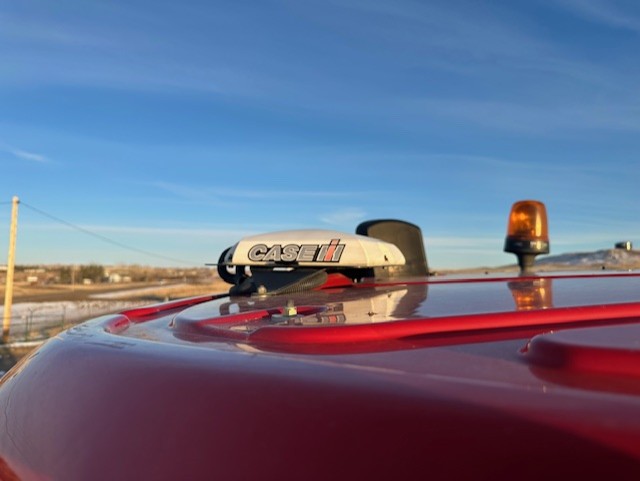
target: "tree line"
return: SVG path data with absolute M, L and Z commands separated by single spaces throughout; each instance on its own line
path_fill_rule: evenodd
M 104 282 L 106 279 L 105 270 L 103 266 L 96 264 L 91 264 L 89 265 L 84 265 L 74 268 L 67 266 L 60 267 L 59 272 L 59 282 L 63 284 L 71 284 L 83 281 L 87 279 L 94 283 Z

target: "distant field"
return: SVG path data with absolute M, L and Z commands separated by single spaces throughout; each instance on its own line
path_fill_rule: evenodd
M 31 285 L 26 282 L 14 282 L 13 303 L 28 302 L 81 301 L 94 299 L 145 300 L 152 302 L 160 300 L 228 292 L 230 286 L 217 277 L 212 276 L 209 282 L 183 283 L 177 281 L 169 283 L 153 282 L 123 283 L 111 284 L 105 283 L 85 285 L 62 285 L 58 284 L 42 285 Z M 543 257 L 536 261 L 534 271 L 541 273 L 577 271 L 600 271 L 604 270 L 621 271 L 640 268 L 640 252 L 616 249 L 580 254 L 571 254 Z M 518 272 L 517 266 L 513 264 L 496 267 L 481 267 L 465 269 L 438 269 L 435 275 L 478 275 L 504 273 L 509 274 Z M 0 304 L 4 304 L 4 285 L 0 285 Z
M 228 291 L 230 286 L 217 278 L 210 283 L 187 284 L 183 283 L 169 284 L 157 282 L 117 284 L 67 285 L 30 285 L 26 283 L 14 283 L 13 303 L 33 302 L 80 301 L 94 298 L 107 293 L 112 298 L 133 300 L 137 299 L 162 300 L 166 298 L 172 299 L 224 292 Z M 4 304 L 4 285 L 0 290 L 0 303 Z
M 210 282 L 193 284 L 176 282 L 172 284 L 157 282 L 110 284 L 76 285 L 30 285 L 25 282 L 15 282 L 10 327 L 10 336 L 8 344 L 0 343 L 0 373 L 7 370 L 39 343 L 61 331 L 87 319 L 133 307 L 175 299 L 228 292 L 230 286 L 216 277 Z M 4 285 L 0 290 L 0 303 L 4 304 Z

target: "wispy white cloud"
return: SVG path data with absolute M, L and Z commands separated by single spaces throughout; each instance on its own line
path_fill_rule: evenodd
M 332 0 L 320 2 L 323 9 L 314 11 L 313 15 L 324 15 L 327 21 L 340 24 L 343 18 L 351 22 L 356 14 L 360 21 L 350 25 L 351 33 L 384 38 L 385 42 L 408 44 L 412 50 L 429 48 L 433 51 L 467 53 L 473 54 L 466 61 L 477 61 L 481 57 L 534 55 L 544 48 L 546 44 L 530 35 L 510 22 L 502 21 L 489 13 L 489 9 L 476 7 L 475 2 L 457 6 L 450 2 L 422 2 L 410 0 L 401 0 L 394 2 L 383 0 Z M 351 10 L 351 15 L 336 15 L 335 9 L 326 9 L 327 2 L 344 12 Z M 461 14 L 461 9 L 466 9 L 465 14 Z
M 29 45 L 45 44 L 50 46 L 63 47 L 80 47 L 105 46 L 114 45 L 114 41 L 105 36 L 99 36 L 88 31 L 84 31 L 77 26 L 72 29 L 64 23 L 55 21 L 49 17 L 39 18 L 34 16 L 26 17 L 0 12 L 0 37 L 8 41 L 19 42 L 24 42 Z
M 562 0 L 556 4 L 561 6 L 577 15 L 610 27 L 626 29 L 640 32 L 640 11 L 638 2 L 633 0 L 629 1 L 609 0 Z
M 129 236 L 129 235 L 149 237 L 153 238 L 159 236 L 167 237 L 168 236 L 184 239 L 199 238 L 222 239 L 222 240 L 233 239 L 237 240 L 245 236 L 252 235 L 258 233 L 253 229 L 248 229 L 237 227 L 207 228 L 193 227 L 150 227 L 123 225 L 87 224 L 78 224 L 77 227 L 87 232 L 96 233 L 103 235 L 111 234 L 121 236 Z M 23 224 L 24 229 L 43 231 L 70 231 L 70 227 L 66 225 L 45 223 L 43 224 Z
M 4 152 L 9 154 L 15 159 L 29 162 L 38 163 L 48 163 L 52 161 L 46 156 L 42 154 L 14 147 L 3 142 L 0 142 L 0 152 Z
M 488 249 L 495 249 L 497 244 L 501 249 L 504 238 L 498 237 L 492 238 L 486 237 L 449 237 L 437 236 L 435 237 L 428 237 L 427 242 L 428 246 L 436 248 L 466 249 L 473 248 L 485 250 Z
M 477 2 L 418 2 L 407 0 L 392 2 L 376 0 L 336 0 L 331 2 L 336 9 L 342 9 L 346 15 L 331 15 L 319 8 L 317 13 L 335 28 L 346 29 L 350 24 L 349 36 L 355 36 L 371 45 L 384 45 L 384 52 L 396 52 L 399 59 L 409 58 L 416 71 L 424 69 L 435 77 L 445 75 L 460 82 L 475 79 L 474 87 L 463 97 L 458 93 L 440 95 L 436 86 L 432 97 L 422 103 L 420 96 L 406 99 L 407 105 L 422 109 L 425 118 L 449 117 L 468 121 L 488 129 L 551 136 L 587 130 L 636 131 L 640 128 L 639 102 L 637 91 L 638 75 L 632 58 L 626 66 L 624 52 L 607 62 L 596 63 L 559 36 L 542 34 L 535 24 L 524 22 L 517 8 L 479 8 Z M 640 25 L 638 6 L 595 0 L 567 0 L 566 4 L 584 15 L 588 12 L 602 21 L 634 28 Z M 388 96 L 380 95 L 373 105 L 364 105 L 363 109 L 373 109 L 372 118 L 378 118 L 382 112 L 395 121 L 402 113 L 402 99 L 397 105 Z M 487 84 L 509 86 L 498 90 L 481 87 Z M 350 23 L 356 13 L 361 17 L 355 26 Z M 433 86 L 430 75 L 425 77 L 425 85 Z M 344 105 L 353 108 L 353 99 Z M 419 122 L 415 122 L 412 128 L 418 128 Z M 386 59 L 391 65 L 395 59 Z
M 383 81 L 377 81 L 380 65 L 402 77 L 410 58 L 411 73 L 430 85 L 431 73 L 459 78 L 487 79 L 514 76 L 510 91 L 525 99 L 532 85 L 526 82 L 532 72 L 547 81 L 538 90 L 548 94 L 553 106 L 556 98 L 566 99 L 571 92 L 556 86 L 574 81 L 633 93 L 638 82 L 634 73 L 618 73 L 572 56 L 507 9 L 482 8 L 475 3 L 365 0 L 342 0 L 301 2 L 281 1 L 311 26 L 329 29 L 348 42 L 326 46 L 328 52 L 335 52 L 346 71 L 338 74 L 311 54 L 297 63 L 271 43 L 273 34 L 264 23 L 231 8 L 206 10 L 194 5 L 170 11 L 178 19 L 196 22 L 206 19 L 222 28 L 212 28 L 202 38 L 207 50 L 195 45 L 189 34 L 170 29 L 166 35 L 157 36 L 159 18 L 173 7 L 163 4 L 153 16 L 132 5 L 101 4 L 77 18 L 75 14 L 39 17 L 0 13 L 0 41 L 12 46 L 0 54 L 0 62 L 12 66 L 0 75 L 0 84 L 25 86 L 39 84 L 97 87 L 139 91 L 187 91 L 207 95 L 231 95 L 278 105 L 278 109 L 301 107 L 329 115 L 341 114 L 365 122 L 381 118 L 398 118 L 402 108 L 383 104 L 390 94 Z M 594 123 L 608 127 L 636 130 L 636 120 L 621 101 L 608 111 L 598 107 L 582 116 L 586 95 L 561 110 L 549 129 L 543 130 L 549 116 L 544 107 L 517 105 L 489 98 L 485 104 L 469 104 L 468 109 L 488 109 L 491 114 L 483 117 L 484 124 L 502 129 L 511 125 L 511 130 L 547 132 L 557 125 Z M 624 22 L 628 10 L 602 1 L 565 0 L 566 7 L 613 22 Z M 222 27 L 241 20 L 262 43 L 252 42 Z M 468 108 L 463 99 L 459 105 L 439 106 L 448 112 Z M 525 114 L 522 123 L 514 122 L 512 115 Z M 637 15 L 631 16 L 630 26 L 640 22 Z M 313 96 L 308 95 L 310 84 L 316 85 Z M 228 51 L 217 46 L 230 44 Z M 374 102 L 368 93 L 376 91 Z M 357 62 L 358 68 L 347 68 Z
M 298 190 L 285 188 L 279 189 L 264 189 L 234 188 L 218 186 L 213 186 L 204 188 L 195 186 L 189 186 L 163 181 L 156 181 L 148 184 L 161 190 L 182 198 L 195 201 L 210 202 L 225 202 L 225 199 L 276 199 L 329 198 L 340 199 L 359 196 L 362 193 L 354 192 L 319 190 Z
M 22 150 L 13 150 L 11 153 L 16 157 L 24 160 L 41 163 L 45 163 L 50 162 L 48 158 L 41 154 L 26 151 Z
M 542 134 L 562 137 L 586 130 L 600 130 L 636 132 L 640 130 L 640 106 L 635 102 L 624 104 L 577 104 L 556 102 L 545 105 L 514 102 L 468 99 L 423 98 L 406 100 L 406 108 L 411 110 L 414 114 L 435 118 L 443 117 L 465 121 L 480 127 L 531 134 Z
M 0 80 L 0 84 L 23 87 L 33 85 L 84 86 L 130 90 L 159 91 L 183 90 L 210 93 L 250 91 L 253 87 L 249 76 L 220 62 L 210 63 L 199 61 L 188 38 L 156 34 L 158 18 L 131 5 L 126 6 L 104 3 L 85 8 L 81 5 L 69 5 L 47 15 L 39 7 L 30 11 L 28 5 L 24 10 L 0 9 L 0 43 L 11 46 L 0 52 L 0 62 L 11 67 L 4 70 Z
M 290 60 L 273 50 L 269 38 L 270 23 L 258 15 L 247 14 L 247 10 L 230 5 L 177 5 L 172 2 L 156 2 L 153 12 L 135 3 L 102 2 L 87 8 L 81 0 L 72 0 L 54 11 L 46 11 L 38 7 L 0 10 L 0 43 L 11 46 L 0 52 L 0 63 L 10 65 L 0 77 L 0 85 L 23 88 L 37 85 L 96 88 L 149 93 L 187 93 L 212 98 L 224 96 L 266 100 L 276 95 L 281 101 L 294 87 L 296 82 L 290 79 L 301 67 L 293 67 Z M 260 11 L 260 5 L 255 5 L 255 12 Z
M 360 208 L 351 207 L 334 211 L 321 216 L 320 220 L 324 223 L 331 225 L 340 226 L 348 225 L 352 226 L 361 221 L 365 218 L 366 212 Z

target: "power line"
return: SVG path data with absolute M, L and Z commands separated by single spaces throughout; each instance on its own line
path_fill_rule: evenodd
M 21 200 L 20 204 L 35 212 L 59 223 L 110 244 L 127 250 L 168 261 L 177 262 L 183 264 L 193 265 L 194 263 L 158 254 L 131 246 L 120 242 L 69 222 L 28 204 Z

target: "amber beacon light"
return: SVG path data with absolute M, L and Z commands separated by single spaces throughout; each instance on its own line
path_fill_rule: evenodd
M 531 271 L 536 255 L 549 253 L 549 242 L 547 217 L 545 205 L 541 202 L 532 200 L 525 200 L 514 203 L 510 212 L 504 248 L 505 252 L 515 253 L 521 272 Z

